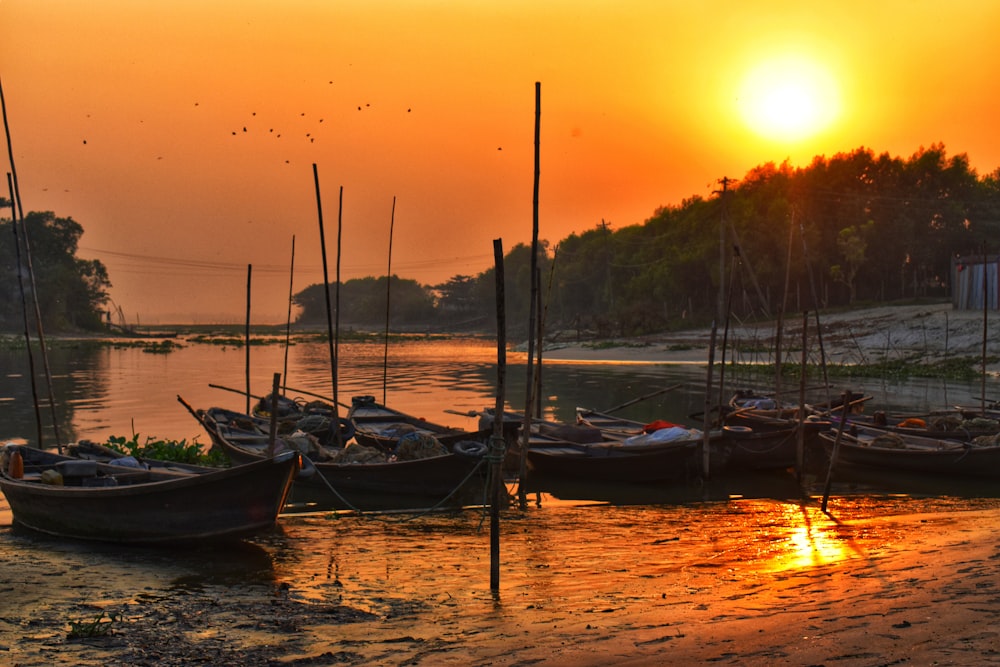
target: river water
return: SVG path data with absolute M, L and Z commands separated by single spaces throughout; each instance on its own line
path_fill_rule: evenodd
M 276 591 L 290 594 L 302 619 L 335 603 L 359 613 L 342 641 L 352 649 L 330 663 L 435 664 L 420 633 L 447 633 L 451 664 L 492 664 L 506 653 L 480 638 L 480 629 L 512 613 L 533 615 L 539 627 L 522 632 L 539 651 L 547 631 L 575 614 L 601 621 L 608 610 L 647 614 L 670 595 L 678 572 L 697 572 L 699 604 L 709 608 L 716 574 L 730 583 L 736 570 L 760 585 L 775 573 L 806 572 L 859 557 L 860 553 L 907 547 L 909 527 L 849 528 L 851 521 L 893 516 L 997 510 L 1000 487 L 990 482 L 911 488 L 835 483 L 831 503 L 839 516 L 831 522 L 809 500 L 791 476 L 764 476 L 748 481 L 713 480 L 682 497 L 658 489 L 588 488 L 532 494 L 528 508 L 504 512 L 504 570 L 499 597 L 488 595 L 488 546 L 483 517 L 476 512 L 385 521 L 347 515 L 288 516 L 277 533 L 249 542 L 244 550 L 163 555 L 158 551 L 69 544 L 23 535 L 7 526 L 0 528 L 0 563 L 34 563 L 3 586 L 11 610 L 0 617 L 0 647 L 16 664 L 184 664 L 134 647 L 147 619 L 193 650 L 231 650 L 214 664 L 255 664 L 254 652 L 275 639 L 263 620 L 242 632 L 229 605 L 275 604 Z M 176 396 L 197 408 L 219 406 L 243 410 L 246 398 L 235 391 L 246 389 L 246 348 L 180 341 L 182 348 L 154 354 L 140 348 L 61 344 L 48 351 L 61 441 L 131 435 L 208 441 Z M 338 346 L 338 401 L 366 393 L 400 410 L 453 426 L 473 427 L 475 419 L 459 414 L 495 405 L 498 354 L 491 340 L 430 340 L 417 337 L 391 343 L 386 360 L 382 344 L 348 343 Z M 658 418 L 699 425 L 688 416 L 705 408 L 705 368 L 698 364 L 559 363 L 545 363 L 542 404 L 546 417 L 572 421 L 577 405 L 604 410 L 679 383 L 682 387 L 623 408 L 618 414 L 647 422 Z M 956 404 L 976 404 L 982 392 L 980 383 L 896 382 L 867 377 L 842 388 L 873 395 L 869 408 L 919 412 Z M 37 442 L 36 419 L 24 352 L 0 351 L 1 438 Z M 304 342 L 288 348 L 286 385 L 331 398 L 333 382 L 326 343 Z M 104 611 L 124 614 L 117 627 L 121 643 L 84 648 L 65 640 L 71 622 Z M 275 373 L 285 374 L 285 347 L 273 344 L 250 346 L 250 392 L 267 394 Z M 525 402 L 524 355 L 507 353 L 506 403 L 519 411 Z M 49 408 L 43 407 L 43 444 L 54 445 Z M 378 633 L 398 618 L 410 618 L 415 631 L 393 625 L 390 637 Z M 201 614 L 196 630 L 175 627 L 189 614 Z M 655 656 L 656 641 L 625 651 Z M 996 396 L 996 379 L 991 379 L 986 393 Z M 45 384 L 39 384 L 40 399 L 47 404 Z M 193 601 L 201 607 L 171 607 Z
M 275 373 L 281 373 L 286 386 L 332 398 L 333 386 L 329 345 L 321 342 L 295 343 L 286 349 L 280 342 L 250 346 L 249 360 L 245 347 L 188 342 L 181 338 L 181 347 L 168 353 L 152 353 L 141 347 L 96 345 L 90 342 L 49 344 L 48 359 L 60 438 L 64 443 L 82 439 L 104 440 L 110 435 L 167 438 L 205 438 L 198 425 L 176 398 L 180 396 L 197 409 L 218 406 L 244 410 L 247 399 L 237 392 L 247 390 L 247 361 L 250 368 L 249 391 L 258 396 L 269 392 Z M 338 402 L 349 405 L 351 396 L 369 394 L 402 411 L 456 427 L 473 426 L 475 420 L 456 414 L 494 406 L 497 392 L 497 350 L 489 339 L 414 339 L 392 342 L 387 351 L 381 343 L 341 343 L 337 348 Z M 644 421 L 663 419 L 699 425 L 689 416 L 704 409 L 706 369 L 701 364 L 545 362 L 543 374 L 542 408 L 545 417 L 573 421 L 578 405 L 603 411 L 677 383 L 684 386 L 617 411 L 618 415 Z M 868 408 L 921 412 L 956 404 L 977 405 L 982 392 L 980 384 L 917 379 L 898 383 L 875 378 L 856 378 L 832 390 L 835 395 L 845 388 L 874 396 Z M 23 351 L 4 350 L 0 352 L 0 404 L 4 413 L 0 438 L 23 438 L 35 445 L 38 439 L 28 357 Z M 508 406 L 521 411 L 525 403 L 525 354 L 508 351 L 505 398 Z M 36 352 L 34 359 L 45 446 L 55 445 L 44 367 Z M 740 389 L 751 384 L 728 374 L 727 386 Z M 999 395 L 997 378 L 990 378 L 987 396 Z

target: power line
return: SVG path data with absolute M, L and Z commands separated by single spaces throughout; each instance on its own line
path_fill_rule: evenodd
M 188 275 L 208 276 L 215 275 L 243 274 L 246 270 L 246 263 L 188 259 L 131 253 L 80 246 L 80 250 L 102 257 L 115 258 L 117 271 L 161 275 L 169 275 L 183 269 Z M 416 274 L 439 270 L 443 267 L 481 263 L 485 265 L 492 256 L 485 255 L 456 256 L 444 258 L 428 258 L 406 262 L 397 262 L 399 273 Z M 288 266 L 277 264 L 258 264 L 254 263 L 254 272 L 269 275 L 287 275 Z M 384 267 L 380 266 L 376 270 L 374 264 L 357 264 L 344 267 L 351 273 L 367 273 L 367 275 L 383 275 Z M 304 264 L 299 267 L 302 273 L 319 271 L 319 265 Z

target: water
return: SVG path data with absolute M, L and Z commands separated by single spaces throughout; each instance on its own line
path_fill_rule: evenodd
M 83 342 L 69 347 L 50 344 L 49 361 L 61 441 L 70 442 L 84 438 L 102 441 L 113 435 L 206 440 L 197 423 L 177 400 L 178 395 L 195 408 L 218 406 L 244 410 L 246 397 L 211 385 L 246 391 L 246 348 L 180 341 L 183 347 L 167 354 L 152 354 L 138 347 L 110 347 Z M 494 342 L 482 339 L 430 340 L 420 338 L 391 344 L 386 362 L 383 344 L 349 343 L 338 346 L 338 402 L 347 405 L 353 395 L 370 394 L 405 412 L 457 427 L 472 427 L 476 420 L 459 414 L 494 406 L 497 389 L 497 354 Z M 705 369 L 698 365 L 545 362 L 543 376 L 542 409 L 545 417 L 573 422 L 577 405 L 602 411 L 679 383 L 682 387 L 622 409 L 616 414 L 642 421 L 661 419 L 699 425 L 690 415 L 704 410 Z M 981 390 L 979 384 L 920 379 L 894 383 L 869 378 L 852 380 L 842 388 L 873 395 L 869 408 L 921 412 L 955 404 L 978 405 Z M 23 438 L 35 444 L 38 435 L 25 353 L 0 350 L 0 405 L 5 413 L 0 438 Z M 333 398 L 333 382 L 327 343 L 293 344 L 288 351 L 286 386 Z M 275 372 L 284 374 L 285 350 L 281 344 L 250 346 L 250 393 L 260 396 L 269 392 Z M 505 397 L 509 407 L 522 411 L 525 404 L 525 355 L 508 351 Z M 46 445 L 55 445 L 41 361 L 35 358 Z M 732 387 L 748 386 L 745 379 L 728 375 L 727 384 Z M 991 378 L 988 396 L 996 396 L 997 379 Z M 822 392 L 812 392 L 813 400 L 822 400 Z
M 171 552 L 67 543 L 0 528 L 0 562 L 32 566 L 8 568 L 4 594 L 12 611 L 0 617 L 0 648 L 18 665 L 184 664 L 170 650 L 210 658 L 213 664 L 264 664 L 276 644 L 295 655 L 335 654 L 329 664 L 495 664 L 515 652 L 526 662 L 587 664 L 596 657 L 569 653 L 582 634 L 617 650 L 619 658 L 640 656 L 654 662 L 667 641 L 676 650 L 695 640 L 699 624 L 789 611 L 796 604 L 811 618 L 831 616 L 836 606 L 810 607 L 809 585 L 826 601 L 831 573 L 843 572 L 850 582 L 881 581 L 893 609 L 903 608 L 916 574 L 909 564 L 896 576 L 887 558 L 904 556 L 934 530 L 968 545 L 971 527 L 933 517 L 973 516 L 985 526 L 1000 516 L 1000 490 L 994 482 L 888 488 L 836 483 L 829 517 L 785 474 L 744 480 L 713 480 L 703 486 L 640 490 L 609 486 L 574 487 L 529 495 L 529 508 L 504 512 L 501 590 L 490 593 L 488 521 L 476 512 L 418 517 L 292 516 L 283 518 L 279 530 L 236 549 Z M 62 441 L 131 435 L 208 440 L 176 396 L 197 407 L 245 408 L 245 397 L 212 385 L 244 390 L 246 349 L 182 342 L 184 347 L 168 354 L 82 344 L 49 351 Z M 490 340 L 410 340 L 392 344 L 386 367 L 381 344 L 341 344 L 338 401 L 368 393 L 400 409 L 444 424 L 472 427 L 476 420 L 462 414 L 495 405 L 497 352 Z M 678 383 L 683 387 L 628 406 L 619 414 L 647 422 L 659 418 L 697 424 L 690 416 L 704 409 L 705 369 L 697 365 L 546 363 L 542 409 L 547 417 L 572 421 L 577 405 L 604 410 Z M 844 387 L 874 395 L 868 407 L 917 412 L 979 401 L 980 384 L 858 379 Z M 25 355 L 0 352 L 0 401 L 4 414 L 2 438 L 37 439 Z M 326 344 L 300 343 L 289 349 L 287 385 L 331 397 L 332 381 Z M 281 345 L 251 346 L 251 393 L 268 393 L 275 372 L 283 372 L 285 351 Z M 77 644 L 65 640 L 69 623 L 105 613 L 121 615 L 115 640 Z M 524 356 L 508 352 L 506 404 L 520 411 L 525 401 Z M 724 625 L 717 626 L 721 656 L 732 646 Z M 789 626 L 788 647 L 803 644 L 799 630 Z M 797 588 L 794 596 L 764 593 L 789 587 Z M 752 611 L 738 600 L 755 600 Z

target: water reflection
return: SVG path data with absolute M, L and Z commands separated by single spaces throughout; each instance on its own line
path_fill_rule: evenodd
M 194 407 L 218 406 L 243 409 L 245 397 L 210 387 L 216 384 L 239 391 L 247 390 L 245 349 L 178 340 L 183 347 L 166 354 L 149 354 L 136 347 L 113 348 L 85 345 L 49 350 L 57 412 L 66 440 L 138 434 L 168 438 L 203 438 L 200 427 L 175 400 L 179 393 Z M 495 343 L 487 339 L 417 339 L 393 341 L 386 361 L 382 343 L 348 343 L 338 346 L 338 400 L 346 406 L 354 394 L 371 394 L 404 411 L 456 427 L 473 428 L 476 419 L 455 415 L 494 406 L 497 380 Z M 704 368 L 687 365 L 548 362 L 543 369 L 542 411 L 545 416 L 565 421 L 574 421 L 576 406 L 605 410 L 671 385 L 682 384 L 680 388 L 625 407 L 617 415 L 646 422 L 661 419 L 698 426 L 700 418 L 691 417 L 705 406 Z M 840 383 L 876 396 L 872 403 L 882 409 L 914 411 L 942 407 L 944 398 L 957 403 L 973 403 L 980 391 L 979 384 L 916 380 L 892 384 L 880 380 L 858 379 Z M 0 350 L 0 400 L 5 407 L 5 437 L 37 438 L 26 355 L 22 351 Z M 333 398 L 333 384 L 328 346 L 320 341 L 295 344 L 289 350 L 285 385 Z M 284 372 L 285 350 L 281 344 L 251 347 L 250 392 L 259 396 L 268 392 L 275 372 Z M 521 411 L 525 403 L 525 355 L 513 351 L 507 355 L 506 404 Z M 730 372 L 727 381 L 732 388 L 749 381 Z M 43 383 L 41 365 L 35 369 Z

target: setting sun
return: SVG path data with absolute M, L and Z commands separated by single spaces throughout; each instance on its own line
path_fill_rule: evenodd
M 769 139 L 791 141 L 807 138 L 827 128 L 838 116 L 840 110 L 839 87 L 830 72 L 817 63 L 797 57 L 785 57 L 760 62 L 744 76 L 737 100 L 741 117 L 753 131 Z

